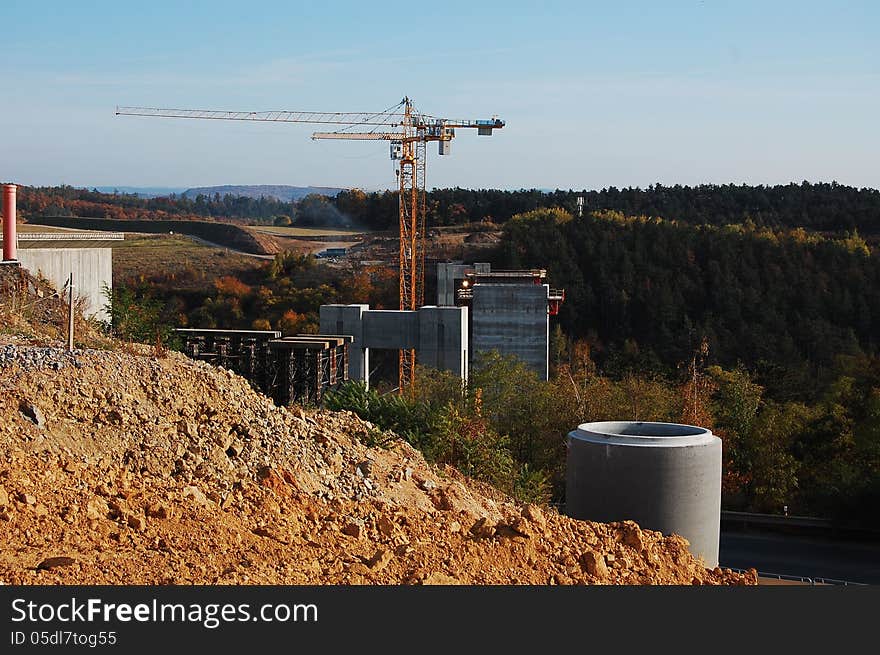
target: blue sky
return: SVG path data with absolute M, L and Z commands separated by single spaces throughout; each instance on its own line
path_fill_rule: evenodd
M 771 2 L 697 0 L 685 2 L 280 2 L 67 2 L 3 0 L 0 66 L 5 92 L 0 105 L 0 180 L 31 184 L 190 186 L 226 184 L 280 184 L 386 188 L 396 183 L 385 143 L 311 141 L 311 132 L 321 126 L 115 117 L 115 105 L 251 110 L 373 111 L 392 106 L 406 94 L 427 114 L 457 118 L 502 117 L 508 125 L 489 139 L 460 129 L 450 157 L 439 158 L 429 146 L 428 187 L 589 188 L 708 183 L 776 184 L 806 179 L 880 188 L 880 2 Z

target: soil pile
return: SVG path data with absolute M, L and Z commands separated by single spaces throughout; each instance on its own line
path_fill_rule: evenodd
M 396 439 L 389 448 L 368 448 L 363 442 L 377 429 L 352 414 L 279 408 L 236 375 L 175 353 L 159 359 L 151 352 L 80 350 L 72 352 L 5 337 L 0 345 L 0 581 L 9 584 L 404 584 L 755 584 L 756 575 L 706 569 L 689 554 L 684 539 L 641 529 L 634 523 L 602 524 L 571 520 L 547 508 L 521 506 L 449 469 L 434 469 L 406 442 Z

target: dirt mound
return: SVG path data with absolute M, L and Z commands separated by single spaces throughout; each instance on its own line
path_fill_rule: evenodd
M 276 407 L 235 374 L 173 354 L 164 359 L 118 351 L 42 349 L 19 341 L 0 346 L 0 581 L 9 584 L 363 584 L 582 584 L 755 584 L 756 576 L 703 568 L 688 552 L 684 539 L 639 529 L 634 523 L 600 524 L 572 520 L 544 507 L 520 506 L 498 494 L 487 495 L 454 471 L 431 468 L 415 449 L 399 439 L 388 449 L 368 449 L 358 437 L 377 429 L 349 413 L 314 412 Z
M 66 339 L 68 324 L 68 304 L 50 282 L 35 276 L 19 265 L 0 265 L 0 333 L 7 333 L 5 339 L 26 338 L 46 344 Z M 79 299 L 74 301 L 74 331 L 76 343 L 87 347 L 114 347 L 114 343 L 101 333 L 96 322 L 83 317 L 83 300 Z
M 249 239 L 254 245 L 248 244 L 249 249 L 244 250 L 247 252 L 256 252 L 259 254 L 277 254 L 283 250 L 277 238 L 273 235 L 250 228 L 242 228 L 242 231 L 247 234 Z

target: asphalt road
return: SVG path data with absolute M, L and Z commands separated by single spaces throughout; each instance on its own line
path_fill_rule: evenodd
M 760 572 L 814 578 L 821 578 L 871 584 L 880 584 L 880 543 L 830 540 L 818 537 L 804 537 L 767 533 L 745 532 L 722 532 L 720 540 L 720 565 L 724 567 L 745 569 L 754 567 Z

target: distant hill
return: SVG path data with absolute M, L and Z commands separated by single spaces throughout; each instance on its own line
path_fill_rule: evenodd
M 103 193 L 112 194 L 116 193 L 123 194 L 133 194 L 143 198 L 150 198 L 170 196 L 172 194 L 179 194 L 185 191 L 187 187 L 149 187 L 113 186 L 99 186 L 95 187 L 88 187 Z
M 222 185 L 218 186 L 190 188 L 181 194 L 186 198 L 193 199 L 199 195 L 212 196 L 219 193 L 221 197 L 228 194 L 233 196 L 257 199 L 261 197 L 274 198 L 286 202 L 300 199 L 310 194 L 318 194 L 333 197 L 345 189 L 328 187 L 300 187 L 284 185 Z

